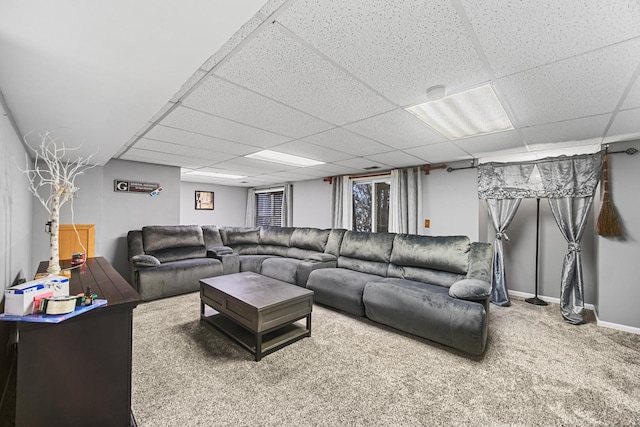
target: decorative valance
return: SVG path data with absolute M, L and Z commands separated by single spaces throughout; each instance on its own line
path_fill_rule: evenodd
M 503 163 L 494 162 L 478 165 L 478 193 L 480 199 L 549 198 L 584 197 L 592 196 L 599 182 L 602 168 L 602 152 L 592 154 L 571 156 L 550 157 L 538 160 L 525 162 Z

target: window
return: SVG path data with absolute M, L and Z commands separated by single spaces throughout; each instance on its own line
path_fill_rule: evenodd
M 353 181 L 352 192 L 352 228 L 354 231 L 377 232 L 387 232 L 389 228 L 390 177 L 383 177 L 378 179 L 359 179 Z
M 284 189 L 280 188 L 281 189 L 275 189 L 263 191 L 256 191 L 255 197 L 256 203 L 256 226 L 271 226 L 282 227 L 282 212 Z

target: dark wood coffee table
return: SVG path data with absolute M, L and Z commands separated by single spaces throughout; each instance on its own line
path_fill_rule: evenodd
M 200 280 L 201 320 L 210 324 L 237 342 L 243 347 L 255 355 L 255 360 L 260 361 L 262 357 L 305 337 L 311 336 L 311 318 L 313 298 L 313 291 L 278 280 L 250 272 L 243 272 Z M 306 317 L 306 328 L 296 322 Z M 205 305 L 212 309 L 205 310 Z

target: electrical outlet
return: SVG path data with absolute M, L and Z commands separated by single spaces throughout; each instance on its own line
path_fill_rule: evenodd
M 429 219 L 425 219 L 425 222 L 424 227 L 426 228 L 430 228 L 430 221 Z

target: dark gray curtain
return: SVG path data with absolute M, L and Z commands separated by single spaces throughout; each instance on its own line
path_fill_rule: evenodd
M 561 282 L 561 312 L 566 320 L 575 324 L 584 322 L 582 315 L 584 306 L 583 295 L 583 286 L 580 251 L 580 242 L 593 199 L 593 195 L 600 179 L 602 167 L 602 153 L 582 155 L 554 157 L 529 162 L 509 163 L 489 163 L 478 166 L 478 185 L 479 197 L 487 200 L 488 209 L 497 233 L 494 264 L 494 275 L 492 293 L 492 302 L 503 305 L 508 305 L 508 297 L 503 264 L 501 239 L 512 218 L 508 217 L 509 208 L 491 200 L 505 200 L 527 198 L 548 198 L 555 219 L 562 233 L 569 244 L 569 249 L 564 261 Z M 515 214 L 517 203 L 511 214 Z
M 494 253 L 492 283 L 492 289 L 490 301 L 495 304 L 501 306 L 510 306 L 510 301 L 508 295 L 504 262 L 503 239 L 509 241 L 506 231 L 516 213 L 522 199 L 518 198 L 516 199 L 486 199 L 490 218 L 496 231 L 496 237 L 494 245 Z

